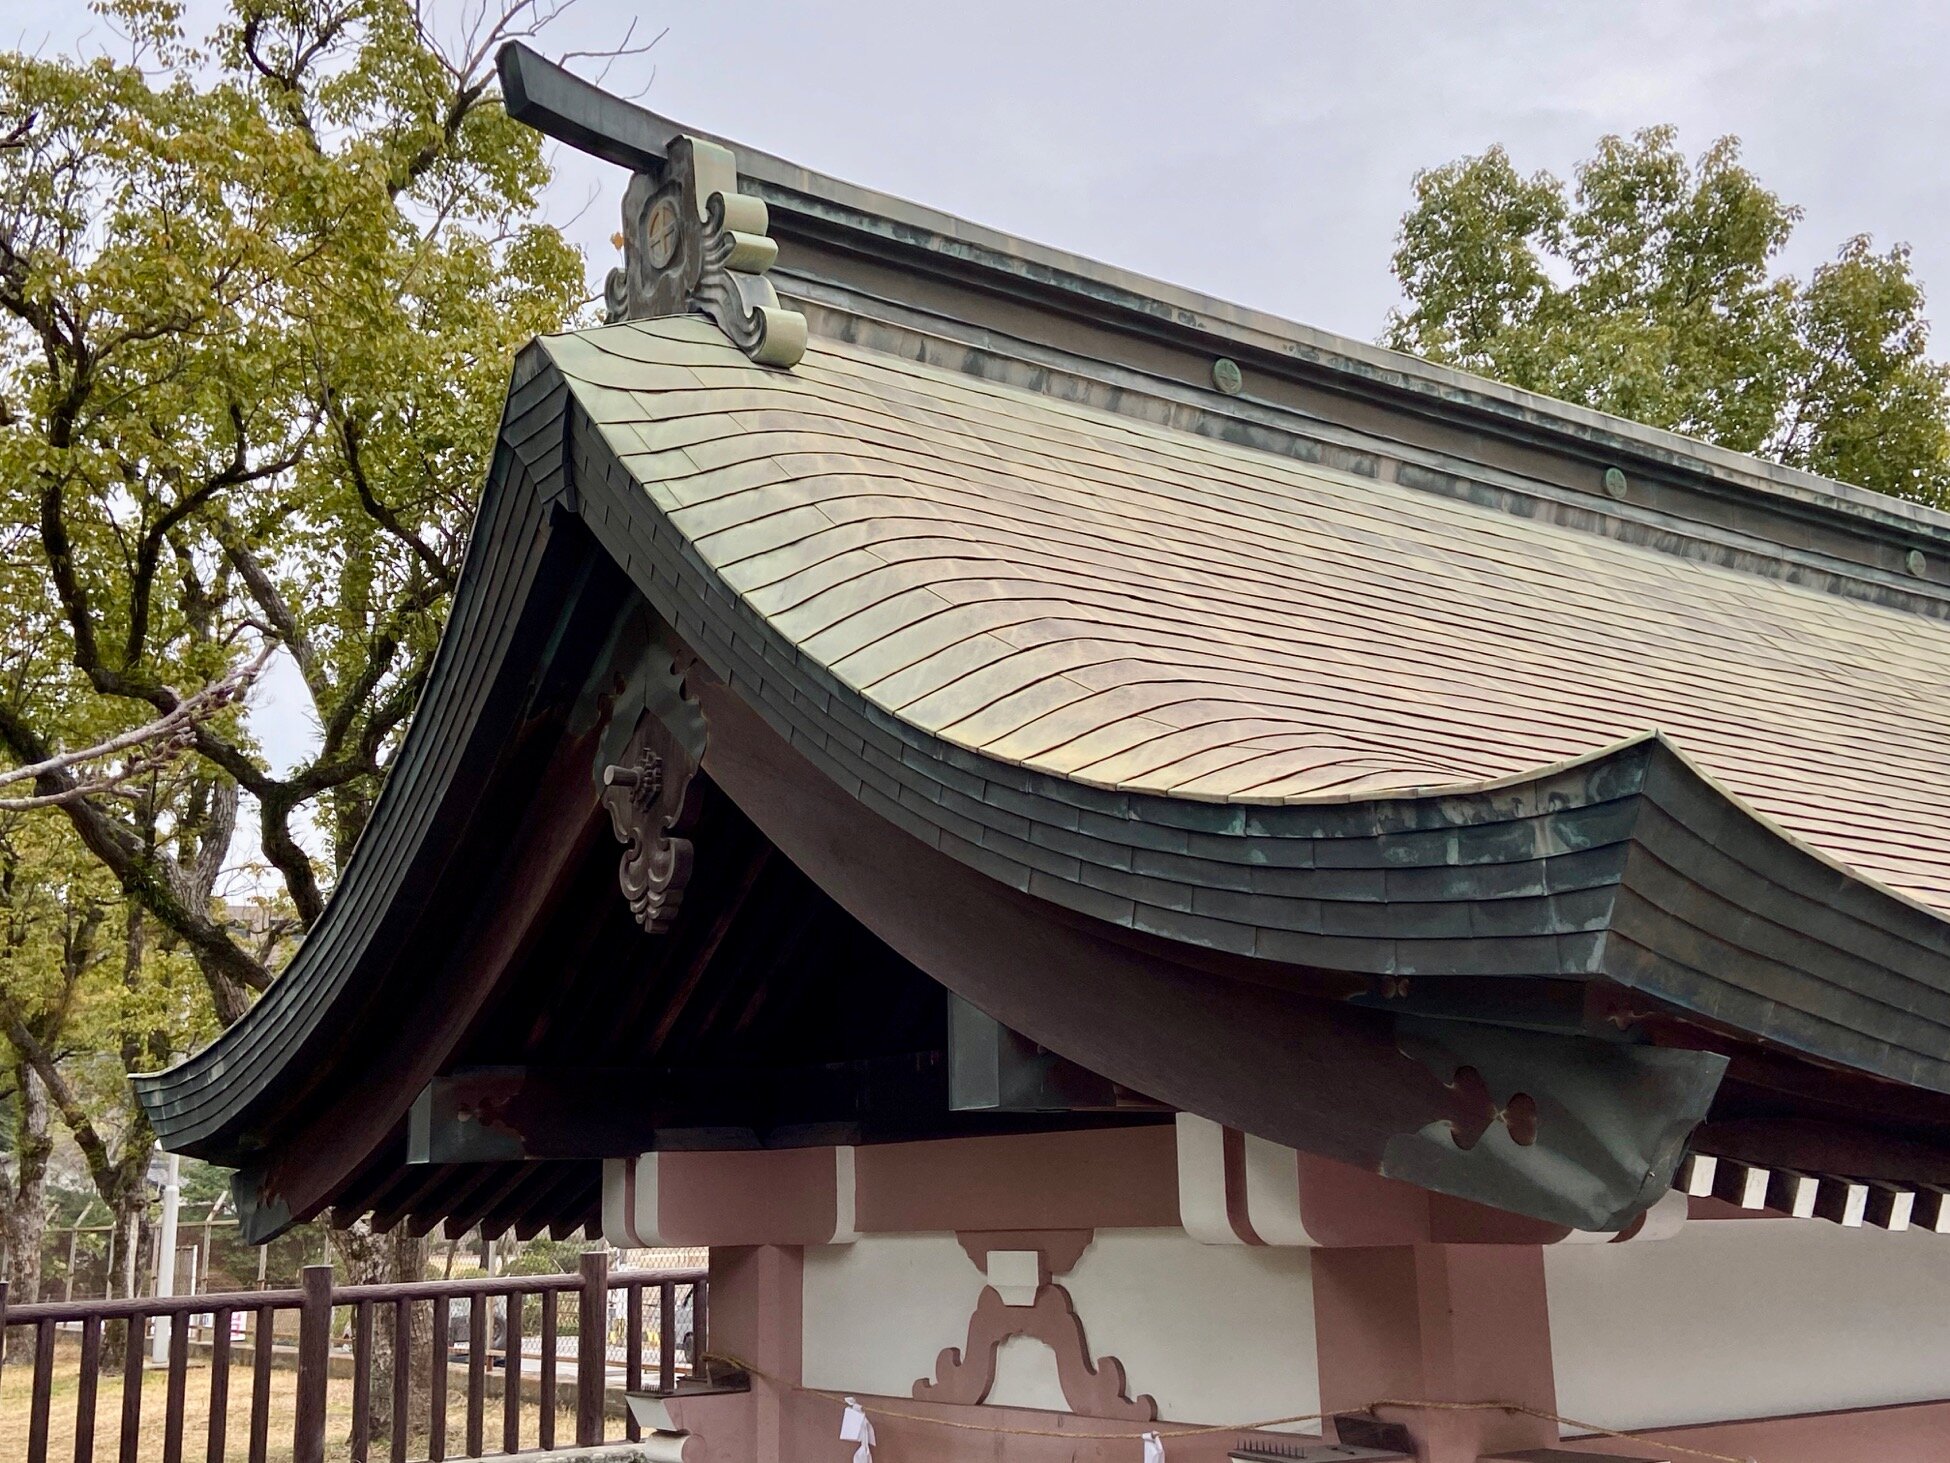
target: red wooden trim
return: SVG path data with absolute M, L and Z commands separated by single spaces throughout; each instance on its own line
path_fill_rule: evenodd
M 1313 1252 L 1311 1269 L 1322 1410 L 1330 1413 L 1358 1410 L 1386 1396 L 1454 1403 L 1509 1398 L 1548 1414 L 1556 1410 L 1542 1248 L 1534 1245 L 1429 1245 L 1382 1248 L 1333 1248 Z M 1548 1446 L 1556 1440 L 1556 1425 L 1538 1419 L 1499 1413 L 1388 1412 L 1387 1421 L 1406 1423 L 1430 1460 L 1474 1462 L 1479 1452 Z
M 1040 1262 L 1039 1284 L 1047 1286 L 1054 1278 L 1070 1273 L 1094 1238 L 1094 1229 L 1062 1230 L 959 1231 L 956 1238 L 977 1269 L 987 1273 L 988 1257 L 992 1251 L 1037 1251 Z
M 856 1148 L 857 1228 L 862 1232 L 1072 1230 L 1116 1228 L 1174 1228 L 1178 1226 L 1176 1138 L 1169 1124 L 1118 1129 L 968 1138 Z

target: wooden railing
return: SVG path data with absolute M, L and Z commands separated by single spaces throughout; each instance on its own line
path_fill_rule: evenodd
M 626 1392 L 672 1393 L 706 1346 L 707 1284 L 704 1272 L 609 1271 L 606 1252 L 586 1253 L 576 1274 L 337 1286 L 330 1266 L 306 1267 L 299 1289 L 9 1305 L 0 1285 L 0 1338 L 26 1327 L 32 1338 L 24 1453 L 27 1463 L 48 1463 L 59 1341 L 79 1341 L 74 1367 L 72 1463 L 95 1463 L 104 1340 L 113 1333 L 123 1344 L 115 1463 L 183 1463 L 186 1457 L 217 1463 L 236 1455 L 257 1463 L 286 1455 L 272 1428 L 289 1425 L 292 1463 L 325 1463 L 328 1437 L 348 1438 L 350 1463 L 487 1457 L 491 1382 L 499 1362 L 499 1423 L 494 1452 L 512 1453 L 524 1447 L 524 1411 L 534 1414 L 533 1448 L 600 1444 L 614 1421 L 631 1441 L 639 1437 L 636 1421 L 605 1401 Z M 152 1324 L 167 1332 L 160 1436 L 144 1428 L 147 1333 Z M 376 1323 L 383 1321 L 394 1348 L 384 1440 L 375 1437 L 373 1379 Z M 565 1297 L 573 1303 L 573 1429 L 558 1429 Z M 250 1368 L 247 1437 L 231 1446 L 232 1368 L 241 1356 Z M 208 1330 L 207 1407 L 190 1392 L 192 1330 Z M 414 1307 L 431 1310 L 430 1348 L 416 1356 Z M 450 1437 L 450 1393 L 456 1380 L 463 1392 L 459 1437 Z M 295 1387 L 279 1396 L 275 1375 L 295 1369 Z M 465 1305 L 465 1337 L 458 1335 L 459 1305 Z M 526 1342 L 532 1311 L 536 1344 Z M 424 1410 L 413 1405 L 417 1381 Z

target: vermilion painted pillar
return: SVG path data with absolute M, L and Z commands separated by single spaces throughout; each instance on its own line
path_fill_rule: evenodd
M 743 1246 L 711 1249 L 709 1260 L 708 1348 L 715 1354 L 735 1356 L 762 1372 L 751 1381 L 752 1463 L 802 1463 L 787 1446 L 786 1405 L 790 1384 L 802 1381 L 803 1250 L 795 1246 Z
M 1327 1411 L 1355 1411 L 1383 1399 L 1450 1402 L 1511 1401 L 1554 1412 L 1555 1402 L 1542 1250 L 1538 1246 L 1416 1245 L 1384 1248 L 1316 1249 L 1312 1269 L 1322 1406 Z M 1558 1429 L 1551 1422 L 1496 1412 L 1387 1411 L 1382 1420 L 1407 1423 L 1425 1463 L 1474 1463 L 1483 1453 L 1555 1445 Z

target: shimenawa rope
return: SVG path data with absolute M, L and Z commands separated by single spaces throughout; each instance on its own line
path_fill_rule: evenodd
M 1656 1447 L 1670 1454 L 1703 1460 L 1707 1463 L 1758 1463 L 1758 1459 L 1692 1448 L 1590 1423 L 1519 1403 L 1504 1401 L 1454 1402 L 1394 1399 L 1378 1399 L 1361 1408 L 1339 1408 L 1339 1412 L 1403 1409 L 1438 1411 L 1497 1411 L 1528 1416 L 1590 1435 Z M 957 1430 L 1078 1440 L 1141 1440 L 1142 1432 L 1092 1430 L 1084 1428 L 1041 1428 L 949 1418 L 861 1402 L 860 1409 L 869 1415 Z M 1210 1435 L 1225 1432 L 1251 1432 L 1300 1423 L 1327 1421 L 1336 1413 L 1314 1412 L 1247 1422 L 1143 1429 L 1165 1439 Z M 835 1390 L 810 1387 L 769 1373 L 731 1354 L 707 1352 L 703 1360 L 721 1362 L 781 1388 L 846 1404 L 846 1395 Z

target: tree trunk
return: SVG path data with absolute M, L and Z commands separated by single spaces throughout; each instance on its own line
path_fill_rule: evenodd
M 411 1237 L 402 1225 L 386 1235 L 373 1232 L 369 1218 L 363 1217 L 347 1228 L 330 1230 L 331 1242 L 342 1269 L 341 1284 L 391 1283 L 423 1280 L 431 1255 L 431 1240 Z M 410 1437 L 419 1438 L 427 1432 L 430 1365 L 436 1343 L 445 1339 L 433 1337 L 431 1307 L 425 1302 L 415 1302 L 409 1309 L 410 1392 L 409 1401 Z M 370 1396 L 371 1426 L 375 1440 L 391 1436 L 396 1352 L 391 1307 L 387 1305 L 374 1316 Z
M 143 1183 L 147 1168 L 147 1148 L 142 1149 L 139 1169 L 126 1156 L 117 1167 L 117 1181 L 103 1197 L 108 1204 L 115 1237 L 115 1263 L 106 1281 L 110 1295 L 135 1295 L 144 1289 L 143 1243 L 146 1236 L 147 1198 Z M 104 1326 L 102 1357 L 103 1371 L 118 1370 L 123 1360 L 128 1328 L 118 1323 Z M 136 1345 L 142 1345 L 143 1337 L 136 1336 Z
M 0 1238 L 4 1239 L 9 1300 L 16 1303 L 38 1301 L 41 1295 L 47 1210 L 46 1179 L 53 1147 L 48 1093 L 40 1078 L 24 1060 L 17 1060 L 12 1074 L 16 1086 L 15 1175 L 0 1222 Z M 29 1327 L 8 1328 L 7 1361 L 22 1362 L 31 1352 L 33 1335 Z

